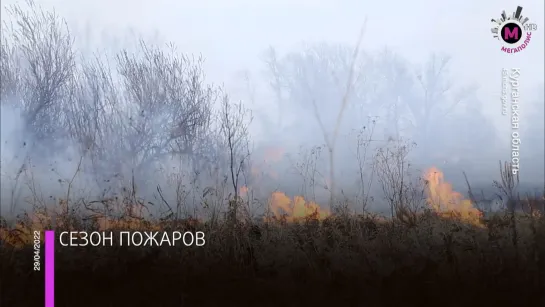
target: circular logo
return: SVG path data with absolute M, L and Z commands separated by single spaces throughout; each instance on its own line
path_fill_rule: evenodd
M 501 38 L 505 43 L 512 45 L 518 43 L 522 38 L 523 37 L 523 33 L 522 28 L 518 23 L 510 21 L 501 26 L 500 36 Z

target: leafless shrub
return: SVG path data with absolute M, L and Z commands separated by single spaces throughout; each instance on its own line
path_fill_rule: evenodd
M 408 160 L 408 155 L 414 144 L 398 141 L 393 143 L 393 145 L 378 149 L 375 157 L 377 165 L 376 167 L 377 179 L 381 186 L 386 200 L 389 205 L 391 217 L 415 225 L 417 217 L 417 212 L 422 209 L 424 196 L 424 190 L 422 186 L 418 187 L 418 181 L 411 177 L 411 166 Z
M 199 145 L 198 140 L 204 139 L 211 122 L 211 107 L 215 97 L 214 89 L 204 84 L 201 67 L 202 59 L 196 59 L 177 53 L 175 47 L 171 45 L 168 53 L 141 41 L 139 54 L 132 54 L 125 50 L 116 55 L 117 68 L 115 73 L 98 58 L 84 65 L 82 73 L 83 80 L 77 95 L 77 103 L 72 109 L 71 127 L 73 132 L 82 144 L 93 144 L 94 160 L 106 160 L 109 165 L 115 165 L 114 161 L 123 157 L 138 174 L 170 155 L 184 156 L 197 161 Z M 116 171 L 122 173 L 120 164 Z
M 302 181 L 300 190 L 300 194 L 316 202 L 316 188 L 320 187 L 327 191 L 330 188 L 326 179 L 319 168 L 319 162 L 321 161 L 322 157 L 323 146 L 315 146 L 307 150 L 301 146 L 297 160 L 291 161 L 292 167 Z

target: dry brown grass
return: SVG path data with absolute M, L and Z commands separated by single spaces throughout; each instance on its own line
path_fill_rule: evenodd
M 57 295 L 59 306 L 118 306 L 125 303 L 134 306 L 215 306 L 230 304 L 261 306 L 292 306 L 333 304 L 357 306 L 388 306 L 402 302 L 404 306 L 421 306 L 425 304 L 452 306 L 535 306 L 542 297 L 545 248 L 545 220 L 543 216 L 522 214 L 517 216 L 518 244 L 514 247 L 510 229 L 510 217 L 506 214 L 498 214 L 486 219 L 481 217 L 478 226 L 461 221 L 456 213 L 449 215 L 427 210 L 418 215 L 415 223 L 369 215 L 337 216 L 331 215 L 321 220 L 317 214 L 294 220 L 273 217 L 261 222 L 240 222 L 234 225 L 223 222 L 212 223 L 193 219 L 177 220 L 149 220 L 127 215 L 116 220 L 97 215 L 85 216 L 80 212 L 61 210 L 56 212 L 42 211 L 21 215 L 15 225 L 9 228 L 4 220 L 0 232 L 3 248 L 1 254 L 3 275 L 9 282 L 3 282 L 5 306 L 32 306 L 42 299 L 41 273 L 31 272 L 31 230 L 50 228 L 54 219 L 58 230 L 147 230 L 151 231 L 198 230 L 206 232 L 206 245 L 202 247 L 123 248 L 118 246 L 98 248 L 59 247 L 57 254 Z M 37 297 L 20 292 L 22 286 Z

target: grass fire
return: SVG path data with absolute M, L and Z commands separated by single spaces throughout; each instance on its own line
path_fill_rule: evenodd
M 477 65 L 468 64 L 474 57 L 430 53 L 427 57 L 409 56 L 426 43 L 404 32 L 400 17 L 382 8 L 379 2 L 372 4 L 375 18 L 353 18 L 364 6 L 342 2 L 342 17 L 330 17 L 339 12 L 321 1 L 304 4 L 258 1 L 240 10 L 223 0 L 220 15 L 215 3 L 200 8 L 181 1 L 143 1 L 122 8 L 97 0 L 87 7 L 66 2 L 57 11 L 30 0 L 3 4 L 0 62 L 1 133 L 0 306 L 42 306 L 53 299 L 57 306 L 265 306 L 545 306 L 545 197 L 543 135 L 542 89 L 531 92 L 531 72 L 542 57 L 538 44 L 525 51 L 530 59 L 535 46 L 539 58 L 523 69 L 503 70 L 493 87 L 479 73 L 501 69 L 480 53 Z M 497 100 L 486 98 L 491 89 L 524 93 L 512 116 L 492 115 Z M 129 19 L 146 28 L 134 43 L 116 35 L 115 26 Z M 157 24 L 177 42 L 166 42 L 161 35 L 146 38 L 150 24 Z M 88 31 L 81 31 L 82 13 L 94 15 Z M 376 49 L 377 34 L 398 48 Z M 441 15 L 445 25 L 457 24 L 454 10 Z M 442 40 L 426 26 L 418 26 L 437 45 Z M 404 7 L 407 16 L 423 15 L 420 6 Z M 101 33 L 97 24 L 116 15 Z M 345 29 L 347 24 L 361 24 L 361 29 Z M 425 16 L 440 16 L 431 7 Z M 133 14 L 137 6 L 147 18 Z M 455 50 L 446 45 L 436 50 Z

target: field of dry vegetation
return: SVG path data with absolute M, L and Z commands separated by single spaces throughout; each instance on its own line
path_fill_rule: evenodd
M 72 39 L 61 18 L 31 4 L 29 12 L 16 5 L 9 12 L 15 21 L 2 27 L 2 107 L 20 109 L 24 120 L 24 144 L 32 157 L 54 157 L 68 146 L 58 140 L 67 138 L 82 156 L 76 170 L 66 179 L 57 179 L 64 191 L 47 190 L 50 186 L 36 178 L 41 175 L 30 166 L 30 160 L 2 163 L 2 173 L 15 167 L 9 183 L 28 192 L 27 198 L 2 197 L 2 209 L 27 209 L 24 214 L 0 220 L 0 307 L 44 306 L 44 273 L 33 271 L 33 231 L 56 230 L 57 235 L 62 231 L 204 231 L 205 246 L 122 247 L 116 246 L 56 247 L 55 271 L 56 307 L 115 306 L 255 306 L 445 306 L 545 306 L 545 195 L 518 195 L 518 176 L 513 176 L 510 164 L 500 164 L 500 181 L 494 182 L 506 205 L 504 209 L 491 212 L 481 207 L 468 182 L 468 199 L 452 189 L 440 170 L 433 167 L 417 178 L 409 176 L 408 148 L 400 142 L 391 148 L 378 148 L 363 161 L 372 136 L 358 142 L 357 160 L 362 193 L 353 199 L 343 194 L 342 182 L 335 186 L 334 150 L 337 130 L 331 135 L 322 130 L 330 160 L 325 203 L 306 193 L 266 190 L 263 215 L 257 216 L 249 210 L 255 205 L 253 191 L 261 187 L 259 182 L 244 183 L 245 171 L 252 169 L 248 132 L 249 112 L 240 104 L 232 103 L 224 92 L 205 84 L 199 60 L 176 56 L 142 43 L 140 57 L 124 50 L 115 55 L 113 70 L 98 57 L 80 64 Z M 157 201 L 167 213 L 156 216 L 145 212 L 152 204 L 136 195 L 138 178 L 151 177 L 153 165 L 168 156 L 175 156 L 191 167 L 188 173 L 207 176 L 212 188 L 172 181 L 173 199 L 153 179 L 146 184 L 157 188 Z M 115 197 L 80 197 L 71 183 L 76 179 L 91 174 L 105 191 L 112 183 L 103 176 L 130 169 L 132 180 Z M 388 213 L 380 216 L 367 210 L 369 168 L 374 175 Z M 315 183 L 317 160 L 310 156 L 302 181 Z M 40 160 L 48 172 L 63 168 L 63 162 L 53 167 Z M 200 214 L 189 214 L 179 208 L 199 207 Z M 339 121 L 347 99 L 343 99 Z
M 206 235 L 206 245 L 201 247 L 96 247 L 57 247 L 56 266 L 56 298 L 58 306 L 220 306 L 227 305 L 262 306 L 385 306 L 542 306 L 544 293 L 545 219 L 538 211 L 516 212 L 509 210 L 485 217 L 469 203 L 464 208 L 463 201 L 450 190 L 447 183 L 430 178 L 431 183 L 427 189 L 429 208 L 411 214 L 400 205 L 395 216 L 388 218 L 373 215 L 331 214 L 315 204 L 308 204 L 301 198 L 286 205 L 286 195 L 271 196 L 271 214 L 260 221 L 242 218 L 232 219 L 228 216 L 212 221 L 201 221 L 194 219 L 142 219 L 133 213 L 136 206 L 130 199 L 119 200 L 127 211 L 125 216 L 114 218 L 69 208 L 65 202 L 61 202 L 55 212 L 41 207 L 19 217 L 17 223 L 10 227 L 2 220 L 1 236 L 2 306 L 37 306 L 43 304 L 43 273 L 32 272 L 32 230 L 51 229 L 54 218 L 57 230 L 102 230 L 203 231 Z M 542 199 L 526 200 L 527 208 L 536 208 Z M 444 201 L 446 197 L 451 199 L 450 207 L 440 208 L 438 201 Z M 279 210 L 274 206 L 284 206 L 285 210 Z

